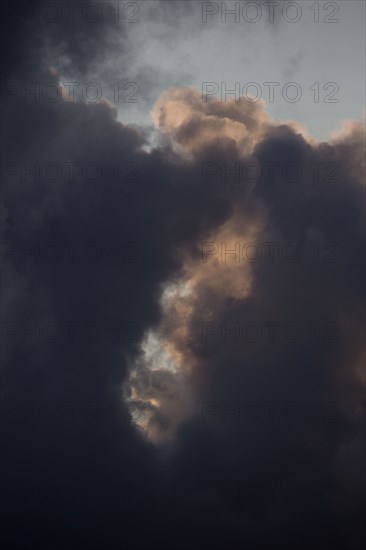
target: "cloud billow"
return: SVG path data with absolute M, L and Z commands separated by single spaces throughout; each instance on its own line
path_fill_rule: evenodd
M 9 526 L 2 533 L 4 548 L 55 547 L 162 548 L 196 546 L 218 548 L 239 541 L 253 548 L 360 548 L 362 543 L 363 436 L 363 240 L 362 123 L 351 123 L 326 144 L 315 141 L 295 122 L 277 123 L 266 113 L 264 103 L 204 101 L 195 88 L 173 88 L 162 94 L 151 115 L 160 139 L 152 146 L 144 129 L 121 124 L 114 106 L 105 100 L 92 104 L 81 101 L 24 101 L 16 95 L 7 98 L 2 124 L 6 137 L 2 158 L 2 354 L 1 425 L 2 443 L 1 511 Z M 13 81 L 29 80 L 61 87 L 58 66 L 50 67 L 45 52 L 50 26 L 36 33 L 21 13 L 11 18 L 10 33 L 19 32 L 13 56 L 3 67 L 3 76 Z M 62 42 L 54 35 L 56 48 L 79 68 L 99 55 L 114 25 L 107 20 L 107 28 L 89 36 L 85 53 L 73 44 L 82 28 L 61 28 Z M 249 242 L 266 251 L 265 243 L 279 243 L 277 251 L 295 242 L 304 252 L 297 263 L 280 256 L 250 261 L 241 252 Z M 258 179 L 238 183 L 232 169 L 249 164 L 260 169 Z M 294 183 L 284 181 L 282 166 L 301 166 L 301 177 Z M 323 177 L 330 167 L 336 167 L 333 181 L 313 180 L 318 167 Z M 329 262 L 329 242 L 336 247 L 336 262 Z M 206 181 L 202 176 L 204 167 L 210 167 Z M 269 338 L 268 323 L 277 328 Z M 231 253 L 239 242 L 239 258 Z M 253 339 L 253 326 L 262 336 Z M 293 337 L 294 325 L 302 335 Z

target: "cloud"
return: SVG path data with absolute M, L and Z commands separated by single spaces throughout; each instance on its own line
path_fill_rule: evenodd
M 296 123 L 273 121 L 262 102 L 202 101 L 200 90 L 173 88 L 164 92 L 151 113 L 161 139 L 152 146 L 144 129 L 119 123 L 116 110 L 106 101 L 92 104 L 81 101 L 23 101 L 19 96 L 8 97 L 2 123 L 7 137 L 2 160 L 2 205 L 4 224 L 2 263 L 2 356 L 1 422 L 2 446 L 1 510 L 9 528 L 4 531 L 5 547 L 104 547 L 171 548 L 231 546 L 238 539 L 251 548 L 293 548 L 300 543 L 310 547 L 361 548 L 364 379 L 362 375 L 364 322 L 362 298 L 364 285 L 362 254 L 364 237 L 362 152 L 363 140 L 360 122 L 350 123 L 327 143 L 314 140 Z M 52 39 L 49 27 L 37 35 L 22 14 L 9 25 L 19 41 L 2 74 L 13 80 L 30 79 L 60 87 L 59 71 L 50 69 L 43 47 Z M 64 28 L 53 44 L 81 72 L 88 57 L 108 52 L 109 31 L 87 35 L 87 50 L 74 44 L 80 30 Z
M 266 129 L 270 122 L 270 118 L 264 109 L 264 103 L 261 99 L 256 103 L 246 100 L 237 103 L 234 101 L 222 102 L 208 98 L 194 89 L 172 89 L 162 95 L 152 111 L 152 118 L 155 124 L 163 131 L 167 132 L 183 149 L 193 153 L 218 142 L 223 146 L 225 142 L 229 145 L 234 144 L 242 154 L 249 153 Z

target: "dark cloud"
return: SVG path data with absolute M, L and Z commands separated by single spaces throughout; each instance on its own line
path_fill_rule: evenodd
M 276 125 L 266 113 L 262 104 L 211 101 L 202 103 L 199 91 L 173 89 L 162 96 L 153 113 L 163 138 L 152 150 L 143 129 L 122 125 L 109 102 L 35 101 L 33 97 L 3 96 L 2 206 L 1 411 L 2 454 L 0 507 L 6 525 L 1 534 L 3 548 L 147 548 L 228 547 L 240 543 L 252 548 L 361 548 L 364 481 L 363 275 L 363 242 L 362 125 L 354 123 L 327 144 L 309 139 L 297 124 Z M 114 45 L 115 22 L 108 19 L 94 29 L 83 25 L 35 28 L 21 3 L 15 12 L 6 7 L 5 44 L 14 46 L 2 67 L 4 78 L 18 82 L 28 79 L 60 87 L 58 72 L 50 67 L 50 58 L 57 53 L 79 73 L 102 61 Z M 223 260 L 216 247 L 204 263 L 201 246 L 209 242 L 232 249 L 234 242 L 277 243 L 281 250 L 292 242 L 302 249 L 301 261 L 263 258 L 255 262 Z M 220 177 L 220 166 L 231 170 L 236 164 L 260 167 L 260 178 L 240 184 Z M 294 184 L 284 180 L 282 168 L 295 163 L 302 175 Z M 153 371 L 151 344 L 142 348 L 148 334 L 154 333 L 158 343 Z M 261 338 L 254 341 L 248 325 L 262 329 Z M 276 323 L 273 339 L 267 335 L 268 323 Z M 204 165 L 212 168 L 207 181 L 202 178 Z M 268 166 L 279 166 L 272 176 Z

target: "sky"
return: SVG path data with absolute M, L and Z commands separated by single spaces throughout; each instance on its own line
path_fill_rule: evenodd
M 217 2 L 146 0 L 133 2 L 64 0 L 6 1 L 1 6 L 0 168 L 1 274 L 0 421 L 1 453 L 0 484 L 1 549 L 131 549 L 136 550 L 249 548 L 261 550 L 357 550 L 364 547 L 365 469 L 365 261 L 365 125 L 365 2 L 356 0 L 332 2 L 297 1 Z
M 142 110 L 140 104 L 134 109 L 121 110 L 121 118 L 132 122 L 138 120 L 148 124 L 148 112 L 168 82 L 181 86 L 194 86 L 201 90 L 203 82 L 226 83 L 226 90 L 234 90 L 236 81 L 240 83 L 240 91 L 246 83 L 254 82 L 259 85 L 256 92 L 268 103 L 268 111 L 277 119 L 295 119 L 308 126 L 310 132 L 318 139 L 325 140 L 342 119 L 360 118 L 364 111 L 365 72 L 363 68 L 365 43 L 364 29 L 365 11 L 365 2 L 355 0 L 330 4 L 324 2 L 312 3 L 306 0 L 299 2 L 283 11 L 287 3 L 276 2 L 271 11 L 268 6 L 257 2 L 244 13 L 240 4 L 239 16 L 225 14 L 219 3 L 213 3 L 214 7 L 205 8 L 201 2 L 191 2 L 186 10 L 172 9 L 168 24 L 153 15 L 157 13 L 155 1 L 139 3 L 141 23 L 129 31 L 129 43 L 132 49 L 132 58 L 128 68 L 131 72 L 131 78 L 141 87 L 141 94 L 146 100 L 146 107 Z M 302 88 L 297 102 L 286 101 L 282 92 L 285 84 L 295 81 Z M 140 71 L 148 67 L 151 72 L 151 81 L 139 78 Z M 270 103 L 269 86 L 263 86 L 264 82 L 276 82 L 273 99 Z M 317 82 L 320 88 L 319 101 L 315 102 L 315 90 L 308 89 Z M 235 10 L 235 2 L 225 2 L 226 10 Z M 334 82 L 339 88 L 322 89 L 329 82 Z M 296 97 L 295 90 L 289 90 L 289 97 Z M 219 5 L 217 13 L 209 14 Z M 354 71 L 354 65 L 360 67 L 360 71 Z M 119 66 L 117 58 L 112 67 Z M 338 102 L 323 103 L 326 99 Z M 335 96 L 326 96 L 336 90 Z M 180 6 L 180 1 L 172 4 Z

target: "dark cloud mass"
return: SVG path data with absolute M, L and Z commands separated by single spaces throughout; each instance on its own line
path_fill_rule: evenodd
M 7 2 L 2 6 L 1 303 L 1 378 L 0 401 L 1 463 L 0 492 L 1 548 L 150 549 L 218 548 L 356 550 L 364 546 L 364 491 L 364 124 L 350 121 L 330 142 L 316 142 L 296 123 L 278 124 L 267 113 L 263 103 L 210 100 L 204 104 L 197 89 L 169 88 L 152 110 L 156 138 L 152 147 L 148 130 L 122 123 L 112 102 L 25 100 L 15 86 L 26 81 L 50 85 L 62 92 L 60 73 L 88 74 L 120 48 L 122 60 L 130 59 L 123 28 L 115 23 L 109 3 L 105 3 L 105 17 L 93 25 L 86 21 L 39 23 L 27 2 Z M 259 261 L 233 261 L 232 255 L 220 256 L 220 245 L 231 251 L 237 243 L 254 243 L 263 252 Z M 239 182 L 221 175 L 237 166 L 254 166 L 258 177 Z M 282 255 L 292 242 L 302 251 L 298 262 Z M 302 176 L 283 178 L 282 167 L 299 167 Z M 267 254 L 269 243 L 276 243 L 273 262 Z M 166 2 L 164 17 L 172 18 L 172 7 Z M 182 4 L 177 11 L 184 14 L 191 8 Z

